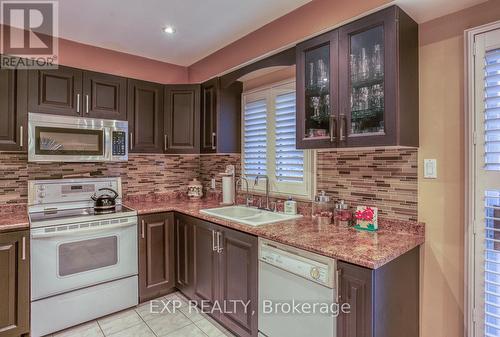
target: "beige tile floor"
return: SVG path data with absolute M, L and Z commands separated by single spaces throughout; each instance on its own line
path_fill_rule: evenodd
M 133 308 L 117 313 L 77 326 L 59 332 L 48 336 L 53 337 L 171 337 L 233 337 L 233 335 L 222 327 L 216 322 L 205 314 L 190 311 L 185 298 L 179 293 L 174 293 L 158 299 L 159 300 L 178 300 L 182 302 L 182 307 L 174 312 L 151 313 L 151 304 L 147 302 Z

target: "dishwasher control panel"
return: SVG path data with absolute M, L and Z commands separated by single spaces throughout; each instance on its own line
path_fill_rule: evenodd
M 335 260 L 319 255 L 269 241 L 262 240 L 259 244 L 259 257 L 260 261 L 267 263 L 283 270 L 328 287 L 334 288 L 333 276 L 334 272 Z

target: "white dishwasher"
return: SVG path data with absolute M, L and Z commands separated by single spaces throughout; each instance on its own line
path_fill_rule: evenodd
M 325 305 L 331 305 L 335 302 L 336 294 L 336 284 L 335 280 L 336 270 L 336 260 L 264 239 L 259 239 L 259 337 L 302 337 L 306 336 L 325 337 L 336 337 L 336 320 L 331 310 L 327 312 L 320 310 L 325 309 Z M 316 304 L 316 309 L 309 308 Z M 300 310 L 293 310 L 294 306 Z

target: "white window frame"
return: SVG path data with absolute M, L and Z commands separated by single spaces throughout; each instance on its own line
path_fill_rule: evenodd
M 269 178 L 269 194 L 278 197 L 286 197 L 291 196 L 305 200 L 312 200 L 316 182 L 315 157 L 316 155 L 314 150 L 304 150 L 304 183 L 282 182 L 277 181 L 275 171 L 275 147 L 273 146 L 275 134 L 269 130 L 275 130 L 275 109 L 274 98 L 278 95 L 295 91 L 295 79 L 293 78 L 257 88 L 242 93 L 242 107 L 241 140 L 242 144 L 241 167 L 241 174 L 245 176 L 244 167 L 244 128 L 245 130 L 244 118 L 245 106 L 247 102 L 266 98 L 268 115 L 267 124 L 267 174 Z M 261 194 L 265 193 L 265 179 L 259 179 L 258 184 L 254 186 L 254 180 L 249 178 L 249 191 L 255 194 Z M 243 183 L 240 189 L 245 193 L 246 187 Z
M 477 35 L 483 34 L 495 30 L 500 29 L 500 21 L 499 21 L 464 31 L 465 46 L 465 74 L 466 78 L 464 107 L 466 112 L 464 116 L 465 122 L 465 144 L 466 148 L 465 179 L 464 185 L 465 189 L 465 257 L 464 261 L 465 267 L 464 293 L 465 305 L 464 323 L 465 327 L 464 336 L 473 337 L 484 337 L 482 336 L 477 336 L 477 327 L 476 322 L 479 318 L 479 311 L 482 308 L 476 308 L 476 297 L 478 293 L 478 287 L 475 272 L 477 264 L 476 243 L 476 236 L 475 209 L 474 205 L 476 184 L 475 186 L 475 166 L 476 150 L 474 145 L 476 141 L 475 123 L 477 114 L 483 111 L 477 111 L 478 104 L 475 99 L 476 81 L 475 57 L 476 51 L 475 39 Z

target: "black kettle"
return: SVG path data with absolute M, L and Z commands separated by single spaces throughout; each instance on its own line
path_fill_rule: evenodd
M 95 194 L 90 198 L 95 201 L 94 208 L 94 209 L 99 210 L 107 210 L 114 209 L 116 205 L 116 201 L 115 201 L 118 196 L 118 193 L 114 190 L 110 188 L 101 188 L 97 191 L 101 191 L 106 190 L 112 192 L 113 194 L 111 195 L 107 193 L 104 193 L 98 196 L 97 197 L 97 193 L 93 193 Z

